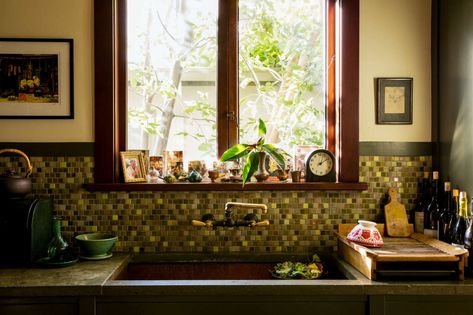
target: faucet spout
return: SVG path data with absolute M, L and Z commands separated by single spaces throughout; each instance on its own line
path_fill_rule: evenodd
M 264 204 L 247 203 L 235 202 L 227 202 L 225 205 L 225 211 L 229 211 L 233 208 L 243 208 L 258 209 L 262 209 L 263 211 L 263 213 L 267 213 L 267 206 Z

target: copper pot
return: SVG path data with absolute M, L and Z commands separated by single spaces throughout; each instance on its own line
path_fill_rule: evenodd
M 5 153 L 13 153 L 17 154 L 21 156 L 26 160 L 27 164 L 27 168 L 26 175 L 23 177 L 17 174 L 17 172 L 13 170 L 9 170 L 4 174 L 0 176 L 0 198 L 15 198 L 22 197 L 32 192 L 32 183 L 29 177 L 32 172 L 32 166 L 28 157 L 25 153 L 19 150 L 15 149 L 0 149 L 0 154 Z

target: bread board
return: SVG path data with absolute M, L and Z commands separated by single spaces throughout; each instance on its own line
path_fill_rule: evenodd
M 409 237 L 389 237 L 384 235 L 384 224 L 378 224 L 377 227 L 383 237 L 384 242 L 384 246 L 380 248 L 369 248 L 352 242 L 347 240 L 346 236 L 356 224 L 340 224 L 337 232 L 338 242 L 338 252 L 341 257 L 357 269 L 368 278 L 372 280 L 376 280 L 382 275 L 390 276 L 403 275 L 423 275 L 427 276 L 444 275 L 451 275 L 460 280 L 464 280 L 464 268 L 468 255 L 468 251 L 462 248 L 456 247 L 435 239 L 426 237 L 422 234 L 416 233 L 412 233 L 413 229 L 412 223 L 407 226 L 411 233 Z
M 403 204 L 398 201 L 398 196 L 397 192 L 395 188 L 391 188 L 387 191 L 390 198 L 390 202 L 384 206 L 385 217 L 386 225 L 386 235 L 394 237 L 407 237 L 413 232 L 408 230 L 408 220 L 405 208 Z

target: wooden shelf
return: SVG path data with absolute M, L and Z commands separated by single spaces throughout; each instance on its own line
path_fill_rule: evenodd
M 97 191 L 289 191 L 298 190 L 302 191 L 307 190 L 353 190 L 362 191 L 368 189 L 368 184 L 359 182 L 355 183 L 329 183 L 323 182 L 311 183 L 303 182 L 295 183 L 287 182 L 283 183 L 279 182 L 249 183 L 242 187 L 241 183 L 184 183 L 174 183 L 170 184 L 164 183 L 153 184 L 145 183 L 104 183 L 84 184 L 83 187 L 90 192 Z

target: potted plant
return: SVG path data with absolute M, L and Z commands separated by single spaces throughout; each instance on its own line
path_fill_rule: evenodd
M 284 150 L 277 148 L 271 144 L 265 143 L 266 126 L 263 120 L 259 119 L 258 131 L 259 137 L 255 144 L 237 144 L 225 151 L 221 157 L 222 162 L 239 159 L 247 156 L 246 162 L 243 168 L 242 176 L 243 186 L 250 180 L 253 175 L 254 175 L 258 182 L 266 180 L 269 175 L 266 171 L 264 166 L 266 154 L 268 154 L 278 165 L 283 171 L 285 168 L 285 156 L 289 156 Z

